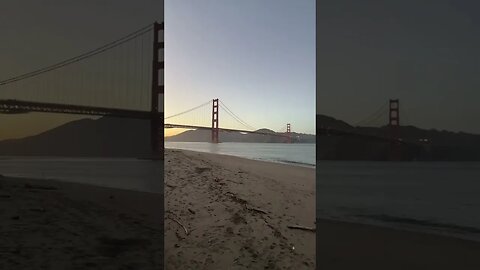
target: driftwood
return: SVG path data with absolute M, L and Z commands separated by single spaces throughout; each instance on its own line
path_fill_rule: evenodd
M 250 207 L 246 205 L 246 207 L 249 211 L 250 210 L 258 212 L 265 214 L 268 214 L 268 212 L 262 209 L 253 207 Z
M 180 222 L 176 219 L 172 217 L 166 217 L 174 221 L 181 226 L 184 230 L 186 235 L 189 235 L 189 233 L 186 227 Z
M 296 229 L 310 231 L 315 232 L 316 230 L 316 229 L 312 227 L 308 227 L 299 225 L 288 225 L 287 227 L 291 229 Z
M 177 188 L 178 186 L 166 183 L 165 182 L 165 186 L 172 188 Z

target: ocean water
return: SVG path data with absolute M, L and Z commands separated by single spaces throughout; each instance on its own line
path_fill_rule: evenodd
M 295 144 L 273 143 L 236 143 L 230 142 L 215 144 L 203 142 L 165 142 L 165 148 L 189 150 L 203 152 L 228 155 L 236 156 L 250 159 L 282 163 L 300 166 L 315 167 L 315 144 Z
M 332 161 L 319 161 L 316 168 L 317 182 L 317 217 L 385 226 L 410 230 L 449 235 L 472 240 L 480 241 L 480 162 L 354 162 Z
M 0 174 L 6 176 L 47 179 L 51 179 L 95 185 L 99 186 L 158 193 L 163 192 L 163 161 L 158 161 L 121 158 L 84 158 L 20 157 L 2 157 L 0 160 Z

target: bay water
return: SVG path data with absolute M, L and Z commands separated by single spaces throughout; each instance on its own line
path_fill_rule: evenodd
M 165 142 L 165 148 L 189 150 L 217 154 L 230 155 L 249 159 L 283 163 L 293 165 L 311 167 L 315 167 L 315 144 L 297 144 L 275 143 L 239 143 L 229 142 L 216 144 L 204 142 Z
M 449 235 L 467 239 L 480 241 L 480 162 L 373 162 L 351 161 L 318 161 L 316 169 L 317 181 L 316 206 L 317 218 L 323 218 L 385 226 L 410 230 Z

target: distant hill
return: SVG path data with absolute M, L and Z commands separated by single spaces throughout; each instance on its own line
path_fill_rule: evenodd
M 275 136 L 271 136 L 259 134 L 245 134 L 238 132 L 226 132 L 220 130 L 219 137 L 221 142 L 230 142 L 261 143 L 283 143 L 286 139 L 282 137 Z M 197 129 L 199 130 L 189 130 L 179 134 L 165 138 L 166 141 L 179 142 L 211 142 L 211 131 L 209 130 Z M 292 133 L 292 141 L 299 143 L 315 143 L 315 135 L 308 134 Z M 256 131 L 266 133 L 270 133 L 274 134 L 275 132 L 271 130 L 267 129 L 260 129 Z
M 150 155 L 150 121 L 144 120 L 103 117 L 96 120 L 90 119 L 84 119 L 73 121 L 36 135 L 23 138 L 0 141 L 0 155 L 7 156 L 79 156 L 102 157 L 144 157 Z M 283 142 L 284 138 L 263 135 L 247 134 L 228 132 L 220 132 L 220 138 L 221 142 Z M 194 131 L 187 131 L 181 134 L 167 138 L 171 141 L 202 141 L 209 142 L 211 138 L 211 132 L 203 129 Z M 315 135 L 298 134 L 294 133 L 295 141 L 315 143 Z M 262 132 L 275 132 L 263 128 Z
M 150 155 L 150 124 L 148 120 L 143 120 L 112 118 L 105 117 L 96 120 L 88 119 L 73 121 L 34 136 L 18 139 L 0 141 L 0 155 L 31 155 L 113 157 L 141 157 Z M 317 141 L 315 135 L 292 133 L 295 143 L 316 143 L 317 159 L 322 160 L 391 160 L 392 147 L 389 142 L 376 140 L 368 137 L 341 135 L 327 136 L 318 129 L 323 126 L 340 130 L 377 136 L 388 136 L 388 127 L 354 127 L 343 121 L 325 115 L 317 115 Z M 480 135 L 457 132 L 421 129 L 413 126 L 401 126 L 400 131 L 401 138 L 405 141 L 416 142 L 415 144 L 403 144 L 399 150 L 399 155 L 402 160 L 468 161 L 480 161 Z M 236 132 L 220 132 L 220 142 L 246 142 L 279 143 L 284 142 L 284 138 L 257 134 L 244 134 Z M 191 141 L 209 142 L 211 138 L 210 130 L 191 130 L 165 139 L 169 141 Z M 275 132 L 263 128 L 263 132 Z
M 148 156 L 150 153 L 150 125 L 149 121 L 132 119 L 108 118 L 104 117 L 97 120 L 85 119 L 70 122 L 37 135 L 19 139 L 15 139 L 0 141 L 0 155 L 23 155 L 76 156 L 90 156 L 131 157 Z
M 456 132 L 421 129 L 413 126 L 401 126 L 399 130 L 400 136 L 405 142 L 414 142 L 414 144 L 403 144 L 400 148 L 400 155 L 402 160 L 424 160 L 447 161 L 480 161 L 480 135 L 471 134 L 460 132 Z M 317 134 L 319 134 L 316 147 L 317 151 L 317 159 L 322 160 L 388 160 L 391 153 L 392 147 L 389 142 L 384 142 L 365 137 L 360 137 L 344 135 L 327 136 L 326 134 L 321 135 L 320 127 L 328 127 L 340 130 L 382 137 L 388 137 L 390 132 L 388 127 L 353 127 L 342 121 L 323 115 L 317 115 Z
M 337 129 L 346 131 L 354 129 L 354 127 L 343 121 L 335 119 L 335 118 L 328 116 L 317 114 L 316 119 L 317 123 L 317 127 L 319 127 L 323 126 Z

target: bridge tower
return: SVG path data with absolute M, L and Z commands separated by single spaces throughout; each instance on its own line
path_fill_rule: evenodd
M 392 140 L 390 147 L 389 160 L 401 160 L 401 154 L 400 133 L 400 122 L 399 103 L 399 99 L 389 99 L 389 127 L 390 137 Z
M 390 99 L 389 102 L 389 125 L 392 126 L 397 126 L 397 128 L 400 124 L 399 105 L 399 100 L 397 99 Z
M 292 143 L 291 132 L 291 127 L 290 123 L 287 123 L 287 143 Z
M 214 143 L 218 143 L 219 141 L 219 112 L 218 97 L 217 99 L 213 99 L 212 114 L 212 133 L 211 142 Z
M 159 143 L 163 139 L 164 135 L 163 125 L 164 125 L 163 109 L 164 91 L 164 83 L 163 79 L 164 75 L 164 53 L 163 55 L 164 44 L 163 37 L 164 23 L 155 22 L 153 26 L 153 50 L 152 73 L 151 102 L 151 125 L 150 129 L 151 137 L 151 148 L 154 155 L 159 155 L 163 158 L 164 146 Z

